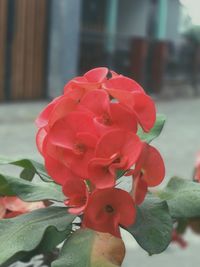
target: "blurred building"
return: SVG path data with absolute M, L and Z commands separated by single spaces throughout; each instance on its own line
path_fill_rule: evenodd
M 107 66 L 127 75 L 142 83 L 155 92 L 161 90 L 163 71 L 167 51 L 166 50 L 170 43 L 177 43 L 180 37 L 178 31 L 179 24 L 180 4 L 178 0 L 94 0 L 58 1 L 54 0 L 55 7 L 53 10 L 54 13 L 56 8 L 59 16 L 51 15 L 52 19 L 61 25 L 63 24 L 62 18 L 63 6 L 65 4 L 65 10 L 75 8 L 65 19 L 65 26 L 61 39 L 68 32 L 68 39 L 59 42 L 58 50 L 61 51 L 67 50 L 65 44 L 72 40 L 70 32 L 73 31 L 73 41 L 75 37 L 78 44 L 78 48 L 72 43 L 72 49 L 69 54 L 65 52 L 68 56 L 65 61 L 66 67 L 61 69 L 56 77 L 59 77 L 60 85 L 61 89 L 64 81 L 72 77 L 78 73 L 83 73 L 92 68 L 98 66 Z M 55 72 L 50 70 L 50 81 L 49 86 L 51 95 L 55 95 L 54 76 Z M 66 72 L 72 62 L 72 67 Z M 54 42 L 58 42 L 59 36 L 58 37 Z M 69 20 L 71 26 L 67 26 Z M 55 61 L 53 60 L 54 67 Z
M 178 0 L 49 0 L 0 0 L 0 100 L 8 100 L 39 99 L 46 97 L 54 97 L 61 93 L 64 84 L 73 77 L 83 73 L 94 67 L 101 66 L 107 66 L 131 77 L 141 83 L 153 93 L 158 93 L 162 88 L 164 78 L 177 76 L 176 66 L 178 59 L 176 48 L 182 41 L 179 29 L 180 15 L 182 6 Z

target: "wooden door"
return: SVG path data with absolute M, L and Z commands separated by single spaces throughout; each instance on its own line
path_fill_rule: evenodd
M 7 0 L 0 0 L 0 100 L 1 102 L 4 98 L 4 94 L 5 78 L 6 74 L 5 70 L 5 57 L 6 43 L 7 33 L 6 35 L 7 29 Z
M 48 0 L 0 0 L 1 5 L 7 3 L 7 14 L 5 13 L 7 23 L 7 39 L 4 40 L 4 44 L 0 46 L 0 53 L 6 50 L 4 47 L 6 42 L 7 49 L 5 61 L 6 61 L 4 70 L 7 74 L 1 86 L 1 95 L 3 91 L 8 100 L 39 99 L 45 96 L 46 62 L 47 29 L 47 14 L 48 6 L 47 8 Z M 5 35 L 4 31 L 6 31 L 6 25 L 4 30 L 1 34 Z M 0 76 L 2 70 L 0 65 Z M 2 24 L 2 19 L 1 17 L 0 24 Z

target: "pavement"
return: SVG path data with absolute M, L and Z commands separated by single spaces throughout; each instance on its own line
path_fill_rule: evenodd
M 166 115 L 167 121 L 161 136 L 153 143 L 160 151 L 164 159 L 166 166 L 166 178 L 162 185 L 166 184 L 171 176 L 176 175 L 187 179 L 191 179 L 196 154 L 200 147 L 200 98 L 189 96 L 190 97 L 180 99 L 178 98 L 170 98 L 167 100 L 156 100 L 158 112 Z M 41 161 L 42 159 L 35 147 L 35 138 L 36 128 L 34 124 L 34 120 L 38 114 L 48 102 L 31 102 L 27 103 L 1 104 L 0 107 L 0 155 L 12 158 L 15 157 L 26 157 Z M 171 245 L 165 252 L 159 255 L 150 256 L 138 246 L 135 240 L 128 234 L 123 234 L 127 249 L 127 252 L 123 267 L 154 267 L 162 265 L 162 267 L 189 267 L 200 263 L 200 257 L 199 253 L 200 243 L 200 238 L 194 235 L 190 232 L 187 232 L 185 237 L 189 245 L 184 251 L 175 245 Z M 1 167 L 2 172 L 10 173 L 16 173 L 18 169 L 14 168 Z M 20 267 L 25 266 L 20 263 L 16 266 Z

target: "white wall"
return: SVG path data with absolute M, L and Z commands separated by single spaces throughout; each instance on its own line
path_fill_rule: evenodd
M 50 25 L 50 45 L 48 53 L 49 64 L 48 69 L 48 96 L 53 97 L 57 96 L 63 91 L 63 87 L 66 82 L 72 78 L 77 75 L 78 54 L 79 44 L 80 22 L 81 0 L 52 0 L 51 4 Z
M 148 0 L 119 0 L 119 11 L 118 16 L 117 31 L 119 35 L 124 35 L 128 37 L 133 36 L 143 37 L 146 36 L 146 29 L 148 14 L 150 6 L 150 1 Z
M 119 36 L 129 37 L 133 36 L 142 37 L 146 37 L 146 31 L 150 9 L 150 0 L 119 0 L 118 22 L 117 23 L 117 32 Z M 167 0 L 168 4 L 167 14 L 166 33 L 165 39 L 177 42 L 179 39 L 179 35 L 178 28 L 179 30 L 180 10 L 180 5 L 179 0 Z
M 178 42 L 180 39 L 179 27 L 180 19 L 181 6 L 179 2 L 179 0 L 168 0 L 167 20 L 166 31 L 166 39 L 174 42 Z

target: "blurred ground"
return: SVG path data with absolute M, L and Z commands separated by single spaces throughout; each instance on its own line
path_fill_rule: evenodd
M 191 178 L 196 151 L 200 150 L 200 98 L 196 98 L 189 96 L 186 98 L 177 100 L 171 97 L 167 100 L 156 100 L 157 104 L 158 112 L 166 114 L 167 120 L 163 133 L 153 144 L 159 149 L 165 160 L 167 173 L 165 182 L 173 175 L 178 175 L 187 179 Z M 41 158 L 35 147 L 35 135 L 36 129 L 34 125 L 34 120 L 37 115 L 46 104 L 45 102 L 36 102 L 32 103 L 0 104 L 0 155 L 9 156 L 7 157 L 23 156 L 40 160 Z M 149 257 L 136 243 L 131 237 L 126 236 L 126 241 L 128 253 L 123 266 L 126 267 L 145 267 L 143 266 L 153 267 L 162 265 L 162 267 L 189 267 L 192 265 L 199 264 L 199 255 L 200 239 L 187 232 L 186 238 L 190 244 L 188 248 L 183 251 L 173 244 L 166 252 L 161 255 Z M 21 267 L 24 265 L 20 264 L 17 266 Z M 7 168 L 3 168 L 7 173 Z

